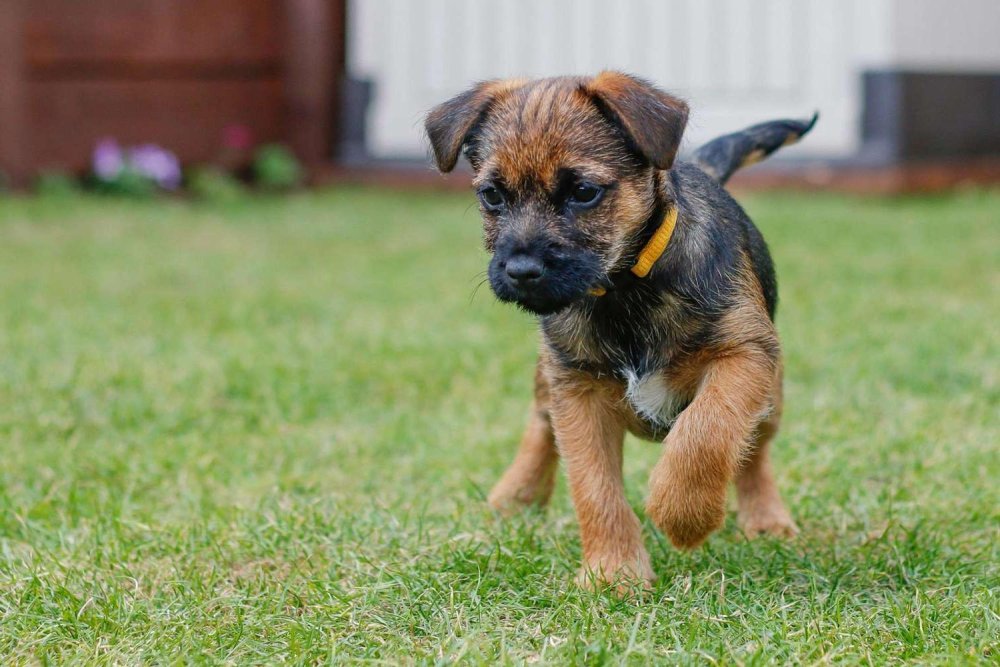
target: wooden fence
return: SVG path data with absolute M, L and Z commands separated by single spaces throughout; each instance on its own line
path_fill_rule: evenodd
M 0 169 L 21 183 L 43 169 L 79 170 L 85 168 L 95 142 L 106 135 L 125 143 L 154 142 L 175 152 L 186 162 L 210 160 L 219 153 L 224 128 L 235 124 L 247 127 L 256 141 L 285 141 L 307 162 L 319 162 L 332 156 L 337 88 L 343 67 L 345 1 L 339 0 L 0 0 Z

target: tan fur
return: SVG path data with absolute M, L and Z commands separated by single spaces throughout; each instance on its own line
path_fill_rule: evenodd
M 666 366 L 627 384 L 610 373 L 592 373 L 570 368 L 606 365 L 613 355 L 576 310 L 552 315 L 536 371 L 535 398 L 516 458 L 489 494 L 489 504 L 503 513 L 549 501 L 559 456 L 563 457 L 582 538 L 583 563 L 578 580 L 583 585 L 611 584 L 619 591 L 648 584 L 654 576 L 642 539 L 640 522 L 626 499 L 622 478 L 622 443 L 626 431 L 662 442 L 662 455 L 650 476 L 647 514 L 678 548 L 694 548 L 724 522 L 727 485 L 736 481 L 740 525 L 747 534 L 794 535 L 795 527 L 778 494 L 769 462 L 769 444 L 777 429 L 781 411 L 781 367 L 779 342 L 749 258 L 745 257 L 734 285 L 736 292 L 711 341 L 698 349 L 677 347 Z M 592 79 L 569 77 L 528 82 L 489 82 L 432 112 L 427 125 L 441 167 L 450 169 L 470 129 L 478 122 L 472 159 L 476 186 L 499 180 L 509 191 L 523 195 L 523 215 L 506 223 L 505 233 L 528 235 L 542 231 L 556 243 L 564 232 L 552 222 L 558 218 L 538 193 L 554 188 L 561 169 L 570 168 L 596 183 L 616 182 L 601 206 L 578 217 L 576 230 L 601 259 L 604 271 L 622 270 L 638 250 L 637 234 L 653 212 L 674 205 L 663 171 L 671 166 L 688 110 L 683 102 L 620 73 L 603 73 Z M 699 324 L 685 320 L 682 302 L 666 297 L 654 315 L 664 328 L 680 338 L 692 336 Z M 688 240 L 685 253 L 707 252 L 707 241 L 680 216 L 674 237 Z M 492 253 L 501 223 L 483 206 L 485 245 Z M 616 118 L 646 162 L 624 150 L 620 131 L 611 126 Z M 551 346 L 556 346 L 571 361 L 558 364 Z M 455 131 L 445 122 L 453 117 L 460 126 Z M 599 112 L 598 100 L 613 118 Z
M 775 395 L 772 400 L 773 408 L 769 415 L 757 426 L 743 464 L 737 474 L 735 482 L 737 494 L 739 525 L 746 536 L 752 538 L 762 534 L 785 537 L 791 537 L 798 533 L 798 529 L 781 499 L 774 478 L 769 455 L 770 443 L 778 429 L 782 411 L 782 370 L 779 365 L 775 379 Z
M 617 383 L 595 380 L 592 376 L 549 366 L 552 383 L 552 414 L 560 453 L 565 462 L 573 500 L 580 526 L 584 560 L 578 580 L 583 585 L 610 583 L 620 587 L 636 584 L 644 585 L 654 579 L 649 557 L 643 545 L 639 520 L 625 498 L 622 477 L 622 450 L 625 426 L 621 412 L 620 389 Z
M 726 356 L 713 359 L 706 365 L 701 383 L 693 401 L 680 416 L 664 442 L 664 452 L 650 476 L 650 495 L 647 505 L 647 512 L 677 547 L 694 548 L 722 524 L 725 512 L 726 489 L 746 452 L 747 442 L 761 413 L 766 410 L 772 388 L 769 378 L 774 377 L 770 362 L 760 350 L 747 347 L 735 349 Z
M 611 128 L 584 91 L 582 80 L 549 79 L 513 88 L 503 88 L 503 94 L 492 101 L 490 120 L 479 139 L 485 147 L 486 158 L 476 168 L 474 183 L 477 187 L 493 175 L 501 174 L 505 182 L 516 189 L 539 187 L 551 189 L 561 168 L 571 166 L 597 183 L 614 180 L 615 170 L 629 159 L 619 153 Z M 585 232 L 606 260 L 605 271 L 616 269 L 622 256 L 633 249 L 630 244 L 637 230 L 647 218 L 656 202 L 656 174 L 647 170 L 641 178 L 623 180 L 602 209 L 586 219 Z M 546 226 L 552 217 L 543 205 L 539 203 L 534 215 L 523 218 L 521 232 L 526 236 L 532 234 L 534 226 Z M 484 232 L 486 249 L 492 251 L 497 232 L 496 221 L 484 210 Z
M 765 152 L 761 149 L 757 149 L 747 154 L 741 163 L 741 167 L 750 166 L 759 162 L 766 156 Z
M 558 460 L 550 414 L 550 396 L 547 382 L 540 362 L 536 370 L 535 387 L 535 399 L 532 405 L 530 417 L 514 461 L 494 487 L 488 497 L 489 504 L 501 513 L 509 514 L 523 507 L 532 505 L 543 506 L 548 502 L 552 492 Z
M 664 442 L 664 453 L 650 476 L 650 495 L 646 511 L 677 547 L 695 548 L 724 521 L 727 485 L 742 468 L 738 490 L 741 506 L 741 521 L 756 533 L 789 534 L 796 530 L 776 491 L 767 455 L 769 442 L 777 429 L 781 408 L 781 370 L 777 357 L 778 339 L 772 323 L 765 313 L 762 293 L 747 269 L 741 292 L 743 299 L 724 316 L 720 324 L 721 342 L 692 356 L 684 363 L 679 363 L 670 378 L 679 394 L 693 392 L 694 400 L 680 416 Z

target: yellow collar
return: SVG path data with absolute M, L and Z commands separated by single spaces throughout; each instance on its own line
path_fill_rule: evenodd
M 655 263 L 664 253 L 675 228 L 678 215 L 678 207 L 671 207 L 665 215 L 661 224 L 639 254 L 635 263 L 630 269 L 633 274 L 639 278 L 646 278 Z M 606 288 L 600 286 L 592 288 L 588 293 L 592 296 L 604 296 L 607 292 Z

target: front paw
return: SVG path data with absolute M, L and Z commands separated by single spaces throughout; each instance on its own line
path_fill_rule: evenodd
M 587 590 L 595 591 L 613 589 L 616 594 L 621 597 L 648 590 L 655 579 L 648 554 L 643 550 L 627 558 L 617 555 L 589 558 L 582 566 L 576 578 L 577 585 Z
M 681 549 L 693 549 L 702 544 L 710 534 L 722 526 L 725 518 L 726 504 L 726 485 L 712 486 L 695 484 L 687 480 L 676 479 L 669 474 L 655 477 L 651 485 L 651 492 L 646 508 L 647 514 L 658 528 L 669 538 L 674 546 Z

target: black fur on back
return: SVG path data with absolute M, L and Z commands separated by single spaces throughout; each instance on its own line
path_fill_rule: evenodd
M 681 235 L 688 237 L 687 241 L 677 239 L 678 255 L 686 255 L 687 270 L 676 280 L 683 284 L 684 292 L 708 308 L 713 304 L 721 311 L 728 305 L 718 295 L 729 292 L 741 252 L 748 256 L 763 293 L 769 317 L 774 320 L 777 303 L 777 282 L 770 254 L 762 235 L 739 204 L 717 183 L 693 165 L 682 163 L 671 174 L 679 208 L 686 221 Z

